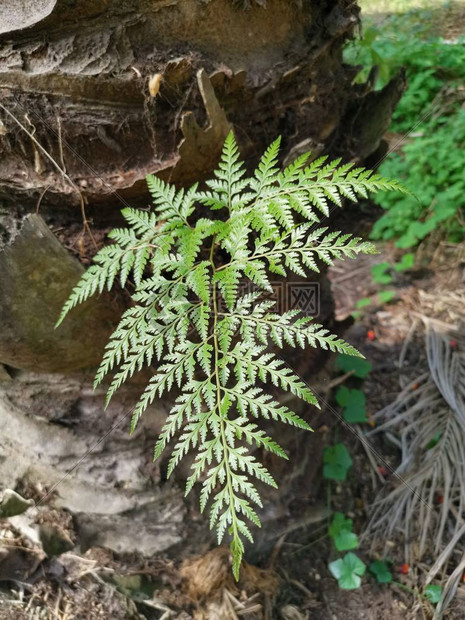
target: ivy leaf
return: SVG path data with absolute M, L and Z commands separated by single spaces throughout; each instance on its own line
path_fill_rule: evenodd
M 342 559 L 335 560 L 329 564 L 329 569 L 331 573 L 337 580 L 340 588 L 346 590 L 351 590 L 359 588 L 361 584 L 361 578 L 364 574 L 366 570 L 366 564 L 352 552 L 348 552 Z
M 345 517 L 343 513 L 337 512 L 334 515 L 331 525 L 329 529 L 329 534 L 333 541 L 335 548 L 339 551 L 346 551 L 357 548 L 359 543 L 357 535 L 352 532 L 352 520 Z
M 358 548 L 359 544 L 358 536 L 354 533 L 347 530 L 342 530 L 334 539 L 335 548 L 339 551 L 346 551 Z
M 433 604 L 438 604 L 441 599 L 442 594 L 443 590 L 442 586 L 438 585 L 431 584 L 426 587 L 424 593 L 426 598 Z
M 326 479 L 339 480 L 345 480 L 347 476 L 348 471 L 352 465 L 352 460 L 348 451 L 344 444 L 340 443 L 333 446 L 325 447 L 323 454 L 323 460 L 324 464 L 323 471 L 323 475 Z
M 366 411 L 366 399 L 365 395 L 361 390 L 355 389 L 350 389 L 345 386 L 341 386 L 336 393 L 336 400 L 339 405 L 343 407 L 342 415 L 347 422 L 352 423 L 360 423 L 367 422 Z
M 386 562 L 381 560 L 375 561 L 370 564 L 369 568 L 370 572 L 374 575 L 378 583 L 388 583 L 392 582 L 392 574 Z
M 358 357 L 351 356 L 343 354 L 339 354 L 336 360 L 336 368 L 346 373 L 352 371 L 353 371 L 353 376 L 359 378 L 364 378 L 368 375 L 372 368 L 372 364 L 365 359 Z

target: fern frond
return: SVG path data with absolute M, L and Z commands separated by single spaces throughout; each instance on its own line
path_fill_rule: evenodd
M 277 165 L 278 161 L 278 155 L 281 142 L 281 138 L 279 137 L 270 145 L 261 158 L 253 177 L 250 182 L 250 186 L 256 197 L 259 197 L 265 188 L 269 186 L 274 186 L 276 179 L 280 172 Z
M 130 233 L 134 233 L 139 238 L 147 236 L 152 237 L 156 236 L 158 231 L 158 219 L 155 213 L 153 213 L 127 207 L 121 211 L 121 213 L 131 228 L 127 229 Z M 109 233 L 109 238 L 115 238 L 116 231 L 114 230 Z
M 309 224 L 303 224 L 288 232 L 275 242 L 268 239 L 258 241 L 255 252 L 250 255 L 248 266 L 256 264 L 262 272 L 266 261 L 272 268 L 280 267 L 285 268 L 305 278 L 308 270 L 319 272 L 320 269 L 316 260 L 321 261 L 330 266 L 337 260 L 347 258 L 354 259 L 359 253 L 372 254 L 378 252 L 373 244 L 366 242 L 360 242 L 359 238 L 337 232 L 333 232 L 323 236 L 327 229 L 323 228 L 312 230 Z
M 108 373 L 125 359 L 135 342 L 138 347 L 141 334 L 145 334 L 148 326 L 147 315 L 150 311 L 150 307 L 137 305 L 126 310 L 123 315 L 117 328 L 111 336 L 109 341 L 106 346 L 103 358 L 96 375 L 94 382 L 94 388 L 100 384 Z
M 219 166 L 203 192 L 196 186 L 181 190 L 149 174 L 146 180 L 155 205 L 150 212 L 129 208 L 122 210 L 128 227 L 114 229 L 109 236 L 113 243 L 97 252 L 92 265 L 75 286 L 59 317 L 59 324 L 73 307 L 119 282 L 123 287 L 130 278 L 133 282 L 132 305 L 123 314 L 108 343 L 94 381 L 97 386 L 112 372 L 106 402 L 126 382 L 145 367 L 153 373 L 134 408 L 131 432 L 148 406 L 172 390 L 177 394 L 155 446 L 154 459 L 169 449 L 168 476 L 189 452 L 194 452 L 191 472 L 186 485 L 186 493 L 199 483 L 201 511 L 209 510 L 209 521 L 220 542 L 229 535 L 234 574 L 237 579 L 246 542 L 253 539 L 249 525 L 261 526 L 256 507 L 262 504 L 256 482 L 276 486 L 275 480 L 258 458 L 262 449 L 287 460 L 287 452 L 259 426 L 265 419 L 311 431 L 308 422 L 281 403 L 274 393 L 282 390 L 318 408 L 318 400 L 305 383 L 272 348 L 313 346 L 360 357 L 352 346 L 297 311 L 277 313 L 274 300 L 263 300 L 263 291 L 273 291 L 271 276 L 283 278 L 291 271 L 304 278 L 337 260 L 375 251 L 372 245 L 340 232 L 330 232 L 319 223 L 322 215 L 328 215 L 331 205 L 341 206 L 344 199 L 354 201 L 374 190 L 400 189 L 399 184 L 364 169 L 323 157 L 309 163 L 309 153 L 301 156 L 281 172 L 278 167 L 280 140 L 276 140 L 265 152 L 252 176 L 248 178 L 232 132 L 226 139 Z M 241 294 L 242 283 L 253 285 L 254 292 Z M 216 210 L 223 210 L 224 217 L 214 218 Z
M 363 357 L 356 349 L 335 335 L 331 334 L 322 325 L 313 323 L 312 317 L 300 316 L 300 310 L 292 310 L 279 314 L 267 312 L 270 305 L 274 305 L 274 301 L 265 301 L 254 306 L 251 312 L 228 313 L 228 316 L 235 321 L 239 328 L 240 335 L 245 342 L 251 342 L 256 341 L 257 345 L 268 345 L 270 340 L 281 349 L 286 344 L 292 347 L 299 347 L 304 348 L 308 345 L 314 347 L 318 345 L 323 349 L 354 356 Z
M 245 347 L 243 343 L 239 343 L 233 350 L 225 354 L 225 359 L 234 365 L 234 370 L 236 378 L 240 383 L 249 382 L 254 383 L 258 380 L 264 383 L 270 382 L 275 386 L 290 392 L 302 400 L 319 407 L 317 399 L 303 381 L 287 366 L 285 362 L 274 354 L 265 350 L 264 347 L 247 345 Z
M 180 223 L 184 223 L 189 228 L 187 220 L 194 210 L 197 193 L 197 183 L 186 193 L 183 189 L 177 192 L 174 186 L 166 183 L 157 177 L 149 174 L 146 178 L 149 191 L 153 197 L 155 209 L 159 219 L 166 220 L 170 228 Z
M 239 151 L 233 134 L 231 131 L 226 139 L 222 153 L 219 167 L 215 172 L 213 179 L 207 181 L 207 185 L 213 190 L 213 194 L 204 194 L 202 198 L 213 198 L 209 205 L 212 209 L 216 209 L 226 207 L 230 212 L 241 207 L 244 202 L 242 195 L 244 190 L 248 183 L 248 180 L 244 180 L 245 168 L 240 160 Z
M 110 290 L 113 285 L 123 258 L 125 255 L 125 250 L 117 245 L 111 245 L 101 249 L 94 258 L 94 263 L 82 276 L 80 280 L 73 289 L 70 296 L 64 305 L 56 326 L 59 326 L 71 309 L 87 300 L 97 292 L 102 293 L 105 289 Z

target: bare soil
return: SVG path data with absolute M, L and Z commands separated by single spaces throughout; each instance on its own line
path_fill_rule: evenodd
M 1 532 L 0 577 L 0 619 L 45 618 L 75 619 L 172 618 L 244 618 L 252 620 L 264 618 L 330 620 L 432 618 L 434 609 L 420 594 L 423 575 L 436 558 L 428 557 L 405 571 L 403 546 L 399 540 L 364 540 L 357 553 L 367 563 L 380 556 L 387 543 L 395 581 L 389 585 L 378 585 L 372 577 L 366 577 L 360 589 L 350 592 L 340 590 L 328 570 L 328 562 L 337 557 L 327 536 L 328 519 L 322 507 L 328 506 L 353 518 L 355 532 L 363 532 L 372 502 L 381 484 L 389 484 L 389 474 L 378 468 L 384 463 L 395 465 L 396 452 L 378 439 L 373 445 L 377 453 L 371 459 L 353 429 L 342 426 L 336 418 L 331 428 L 317 429 L 326 433 L 328 442 L 344 441 L 353 457 L 353 468 L 345 484 L 321 481 L 315 496 L 297 496 L 291 508 L 292 513 L 308 513 L 307 525 L 292 530 L 277 540 L 271 555 L 254 558 L 260 566 L 245 565 L 238 585 L 231 578 L 228 549 L 222 547 L 211 552 L 203 545 L 199 549 L 203 555 L 180 562 L 165 556 L 146 558 L 136 555 L 116 554 L 96 546 L 81 554 L 78 545 L 57 555 L 46 555 L 41 546 L 6 522 Z M 349 322 L 357 299 L 369 296 L 374 301 L 346 332 L 346 338 L 361 350 L 372 365 L 372 371 L 363 383 L 369 417 L 392 400 L 398 392 L 401 380 L 412 378 L 424 362 L 422 327 L 412 332 L 412 322 L 423 313 L 443 321 L 457 321 L 464 309 L 442 300 L 440 290 L 463 291 L 464 248 L 456 249 L 443 242 L 431 261 L 431 247 L 420 251 L 415 269 L 397 274 L 389 288 L 395 291 L 395 299 L 385 306 L 376 302 L 380 286 L 373 284 L 370 273 L 373 264 L 383 261 L 395 261 L 395 253 L 389 246 L 381 256 L 364 257 L 331 271 L 331 277 L 338 319 Z M 79 542 L 72 520 L 65 511 L 45 507 L 37 524 L 52 527 L 58 539 Z M 465 586 L 461 585 L 447 617 L 456 619 L 465 618 Z M 338 413 L 331 391 L 326 390 L 329 412 Z M 17 489 L 34 497 L 34 489 Z

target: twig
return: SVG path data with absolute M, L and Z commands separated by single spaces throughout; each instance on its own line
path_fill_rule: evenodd
M 35 213 L 38 215 L 41 202 L 45 194 L 49 189 L 51 187 L 50 183 L 42 192 L 37 202 L 36 207 Z
M 63 170 L 66 172 L 66 167 L 64 161 L 63 143 L 62 140 L 61 117 L 57 116 L 58 134 L 58 142 L 60 158 L 61 165 Z
M 314 545 L 317 544 L 328 537 L 328 533 L 326 533 L 321 536 L 304 545 L 299 545 L 299 548 L 285 554 L 291 556 L 307 550 Z M 313 533 L 325 530 L 327 531 L 327 526 L 326 523 L 323 527 L 315 529 Z
M 289 578 L 288 574 L 283 570 L 282 570 L 287 582 L 292 585 L 293 585 L 299 589 L 311 599 L 315 598 L 314 597 L 314 594 L 300 582 L 299 581 L 295 579 Z
M 53 613 L 58 617 L 56 618 L 60 618 L 60 607 L 62 596 L 62 591 L 60 587 L 58 590 L 58 593 L 55 605 L 55 609 Z

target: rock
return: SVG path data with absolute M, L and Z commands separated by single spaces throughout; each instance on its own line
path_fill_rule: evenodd
M 39 215 L 33 214 L 24 219 L 21 229 L 0 254 L 0 361 L 14 367 L 39 372 L 67 372 L 95 365 L 100 361 L 103 349 L 116 319 L 115 306 L 109 303 L 109 298 L 93 298 L 71 313 L 58 331 L 55 327 L 61 308 L 84 271 L 82 265 L 64 248 Z
M 33 25 L 41 21 L 51 13 L 56 4 L 57 0 L 3 0 L 0 4 L 0 34 L 24 29 Z
M 75 545 L 65 530 L 58 525 L 48 523 L 44 523 L 39 526 L 39 535 L 41 543 L 45 552 L 49 556 L 57 556 L 73 549 Z
M 11 377 L 6 368 L 1 364 L 0 365 L 0 383 L 8 382 L 11 381 Z
M 137 552 L 148 557 L 169 549 L 182 542 L 181 530 L 185 512 L 175 492 L 170 499 L 167 493 L 164 498 L 158 491 L 158 500 L 139 507 L 131 511 L 113 515 L 107 515 L 87 513 L 78 513 L 74 515 L 74 520 L 80 545 L 83 551 L 95 546 L 106 547 L 118 553 L 128 553 Z

